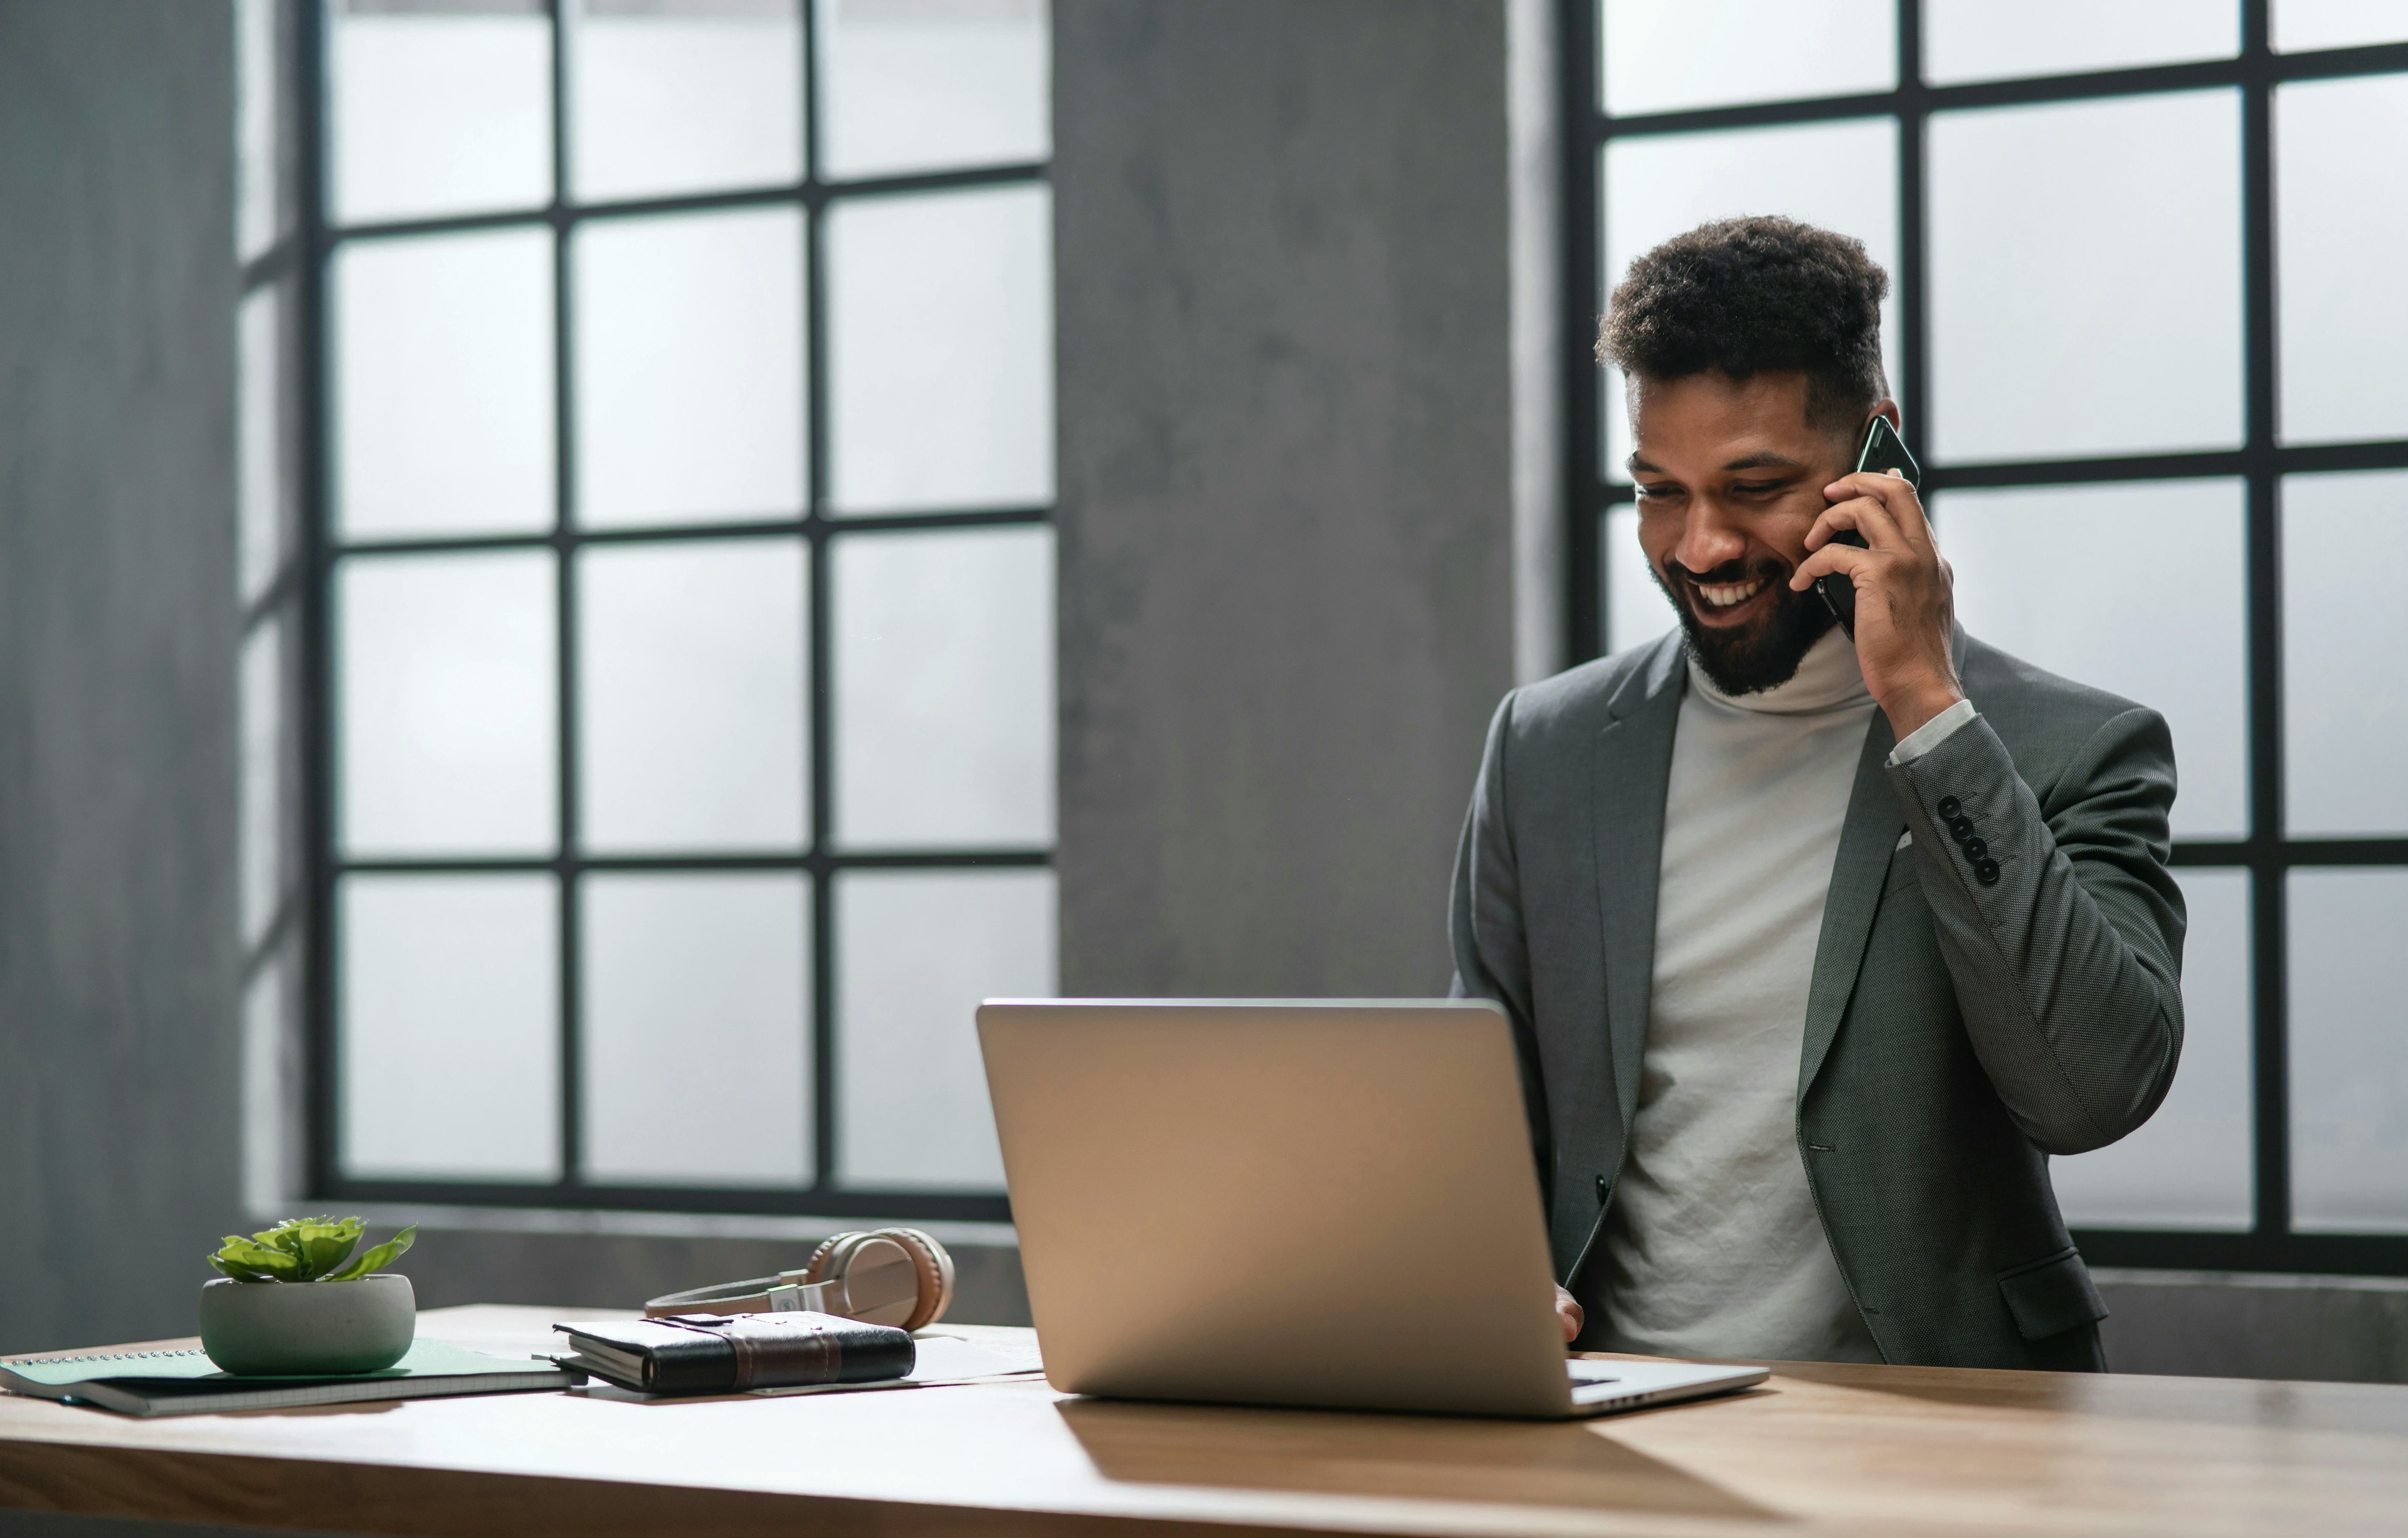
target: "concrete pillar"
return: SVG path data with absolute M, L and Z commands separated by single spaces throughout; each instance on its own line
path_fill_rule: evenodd
M 241 1222 L 236 995 L 234 429 L 233 22 L 223 0 L 56 0 L 0 5 L 0 1352 L 187 1334 L 216 1238 Z
M 1507 36 L 1505 0 L 1056 0 L 1054 8 L 1059 439 L 1062 978 L 1066 992 L 1090 994 L 1428 995 L 1445 989 L 1444 885 L 1487 718 L 1514 674 L 1513 481 Z

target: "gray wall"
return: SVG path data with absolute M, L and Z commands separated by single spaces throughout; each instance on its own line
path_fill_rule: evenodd
M 1445 989 L 1444 886 L 1487 717 L 1512 678 L 1506 7 L 1450 0 L 1057 0 L 1054 10 L 1059 453 L 1062 986 L 1076 994 L 1426 995 Z
M 0 1351 L 188 1332 L 202 1258 L 242 1215 L 237 1199 L 234 740 L 232 35 L 227 7 L 184 0 L 0 0 Z
M 2408 1384 L 2408 1279 L 2101 1269 L 2095 1274 L 2111 1313 L 2100 1328 L 2110 1369 L 2119 1373 Z

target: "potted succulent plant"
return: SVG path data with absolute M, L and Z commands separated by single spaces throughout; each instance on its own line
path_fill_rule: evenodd
M 392 1366 L 407 1352 L 414 1337 L 415 1299 L 408 1278 L 380 1270 L 411 1246 L 416 1227 L 353 1257 L 366 1225 L 361 1218 L 294 1218 L 251 1236 L 229 1235 L 208 1261 L 222 1276 L 203 1286 L 199 1332 L 210 1360 L 228 1373 L 249 1375 L 314 1375 L 374 1372 Z

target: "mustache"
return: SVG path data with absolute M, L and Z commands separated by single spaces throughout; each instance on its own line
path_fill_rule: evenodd
M 1740 583 L 1753 579 L 1785 580 L 1791 568 L 1786 564 L 1770 557 L 1761 557 L 1752 562 L 1737 559 L 1721 564 L 1703 573 L 1694 571 L 1678 562 L 1668 558 L 1666 565 L 1670 571 L 1696 584 L 1727 585 Z

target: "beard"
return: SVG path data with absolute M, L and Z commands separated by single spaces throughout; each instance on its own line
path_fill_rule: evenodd
M 1769 558 L 1751 563 L 1734 561 L 1701 574 L 1684 572 L 1680 581 L 1670 581 L 1651 562 L 1650 572 L 1670 598 L 1679 617 L 1687 651 L 1717 688 L 1729 697 L 1772 689 L 1793 679 L 1807 651 L 1837 623 L 1829 608 L 1813 588 L 1795 593 L 1787 587 L 1792 568 Z M 1749 624 L 1734 627 L 1708 627 L 1697 618 L 1694 582 L 1738 583 L 1763 580 L 1772 599 Z

